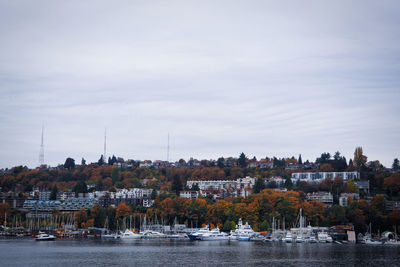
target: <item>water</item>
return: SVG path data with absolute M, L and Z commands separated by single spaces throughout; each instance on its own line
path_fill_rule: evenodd
M 400 247 L 356 245 L 324 244 L 298 244 L 226 241 L 209 241 L 157 240 L 60 240 L 44 242 L 38 242 L 31 239 L 1 239 L 0 244 L 0 266 L 110 266 L 216 266 L 249 266 L 271 265 L 276 266 L 347 266 L 351 265 L 374 266 L 395 266 L 400 264 Z

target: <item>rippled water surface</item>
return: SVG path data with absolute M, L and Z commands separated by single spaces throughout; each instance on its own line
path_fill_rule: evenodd
M 130 241 L 122 240 L 60 240 L 44 242 L 37 242 L 31 239 L 1 239 L 0 244 L 0 266 L 86 266 L 90 265 L 94 266 L 209 266 L 213 265 L 226 266 L 248 265 L 303 266 L 361 266 L 400 266 L 400 247 L 355 245 L 325 244 L 300 244 L 244 242 L 195 241 L 195 242 L 179 240 L 134 240 Z

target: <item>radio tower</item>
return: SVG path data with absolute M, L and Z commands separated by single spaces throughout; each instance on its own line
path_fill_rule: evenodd
M 167 162 L 169 162 L 169 157 L 170 143 L 170 138 L 169 133 L 168 131 L 168 136 L 167 151 Z
M 40 149 L 39 162 L 40 166 L 43 165 L 44 165 L 44 126 L 42 123 L 41 143 Z
M 106 155 L 106 129 L 105 127 L 104 138 L 104 152 L 103 157 L 105 164 L 107 162 Z

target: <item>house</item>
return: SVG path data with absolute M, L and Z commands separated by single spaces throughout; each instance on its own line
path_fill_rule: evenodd
M 308 193 L 306 197 L 307 201 L 317 201 L 328 205 L 332 205 L 333 203 L 333 196 L 330 192 L 326 192 L 320 191 L 318 192 Z
M 339 205 L 342 206 L 347 206 L 348 204 L 348 199 L 350 198 L 354 200 L 359 200 L 360 198 L 360 197 L 358 193 L 341 193 L 339 199 Z

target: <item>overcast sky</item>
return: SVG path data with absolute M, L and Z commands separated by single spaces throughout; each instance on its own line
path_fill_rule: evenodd
M 293 156 L 313 160 L 323 152 L 333 153 L 338 150 L 349 160 L 356 146 L 362 146 L 369 160 L 378 160 L 389 167 L 395 157 L 400 157 L 400 1 L 337 1 L 186 1 L 10 1 L 0 0 L 0 168 L 24 165 L 35 168 L 39 163 L 41 129 L 44 122 L 44 141 L 45 163 L 55 166 L 72 156 L 79 164 L 83 156 L 88 162 L 97 161 L 103 152 L 104 128 L 107 127 L 107 155 L 115 154 L 126 159 L 167 159 L 167 136 L 170 132 L 170 160 L 191 158 L 206 159 L 238 155 L 242 151 L 249 157 Z

